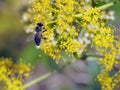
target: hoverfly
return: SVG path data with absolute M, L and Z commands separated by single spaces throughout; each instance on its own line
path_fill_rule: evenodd
M 44 25 L 41 23 L 37 23 L 36 28 L 35 26 L 35 30 L 32 34 L 32 36 L 30 36 L 27 38 L 27 42 L 28 41 L 34 40 L 37 48 L 39 48 L 41 41 L 41 39 L 47 39 L 42 36 L 42 32 L 47 31 L 45 30 L 44 29 Z

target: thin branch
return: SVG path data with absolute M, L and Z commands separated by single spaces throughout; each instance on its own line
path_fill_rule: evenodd
M 118 0 L 116 0 L 116 1 L 108 3 L 108 4 L 103 5 L 99 7 L 97 7 L 97 9 L 102 10 L 112 6 L 116 4 L 120 3 L 120 1 Z
M 44 75 L 37 78 L 36 78 L 23 86 L 24 89 L 29 87 L 39 82 L 40 82 L 45 79 L 49 77 L 57 72 L 58 72 L 64 69 L 64 68 L 72 63 L 74 62 L 68 62 L 67 63 L 58 69 L 55 70 L 51 72 L 49 72 L 45 74 Z M 75 61 L 73 60 L 75 63 L 76 59 Z

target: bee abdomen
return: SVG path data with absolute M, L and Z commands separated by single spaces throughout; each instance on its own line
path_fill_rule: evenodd
M 41 37 L 40 39 L 39 33 L 36 33 L 34 37 L 34 40 L 37 46 L 39 46 L 41 42 Z

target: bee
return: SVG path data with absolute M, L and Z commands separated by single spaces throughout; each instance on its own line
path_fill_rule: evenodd
M 34 31 L 32 36 L 28 37 L 27 40 L 28 41 L 34 40 L 35 43 L 37 48 L 39 48 L 39 47 L 41 43 L 41 39 L 46 39 L 46 38 L 42 36 L 42 32 L 47 31 L 44 29 L 44 25 L 41 23 L 37 23 L 36 28 L 35 26 L 35 31 Z

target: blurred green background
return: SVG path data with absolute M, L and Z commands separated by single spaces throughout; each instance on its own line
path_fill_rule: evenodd
M 58 65 L 53 62 L 50 58 L 43 54 L 43 52 L 37 49 L 36 48 L 34 43 L 27 43 L 26 40 L 27 36 L 28 38 L 28 34 L 26 34 L 24 28 L 24 24 L 20 21 L 22 21 L 22 15 L 26 10 L 26 8 L 28 4 L 28 0 L 0 0 L 0 57 L 4 57 L 11 58 L 16 62 L 16 61 L 21 59 L 24 61 L 22 62 L 33 64 L 31 65 L 35 66 L 31 75 L 34 78 L 47 72 L 58 67 Z M 77 66 L 72 65 L 65 70 L 59 74 L 55 75 L 46 81 L 41 82 L 37 85 L 39 85 L 39 87 L 34 85 L 34 87 L 31 87 L 27 90 L 100 90 L 99 84 L 96 84 L 95 79 L 95 77 L 98 72 L 98 66 L 96 63 L 96 59 L 98 58 L 90 57 L 89 57 L 87 61 L 80 61 L 77 63 L 81 62 L 84 66 L 80 65 L 83 67 L 79 67 L 75 64 Z M 120 14 L 119 10 L 120 8 L 120 4 L 118 4 L 109 8 L 115 11 L 115 21 L 110 21 L 109 23 L 113 24 L 116 28 L 120 28 Z M 89 78 L 92 79 L 87 81 L 89 82 L 85 82 L 83 79 L 84 82 L 75 81 L 76 79 L 81 77 L 81 68 L 83 68 L 82 71 L 87 72 L 87 76 L 85 76 Z M 60 83 L 60 78 L 63 79 L 62 83 L 64 82 L 64 84 L 56 85 L 56 83 Z M 67 78 L 65 83 L 64 81 L 64 78 Z M 36 76 L 34 76 L 34 73 L 36 73 Z M 56 81 L 56 82 L 51 83 L 55 80 Z M 76 74 L 77 73 L 75 71 L 80 72 Z M 83 76 L 85 75 L 82 72 Z M 52 86 L 54 87 L 49 87 Z M 74 74 L 73 72 L 74 70 Z

